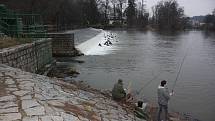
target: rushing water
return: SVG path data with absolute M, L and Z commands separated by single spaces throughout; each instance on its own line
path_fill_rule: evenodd
M 199 31 L 188 31 L 177 33 L 164 33 L 132 31 L 110 31 L 117 34 L 118 42 L 114 43 L 113 47 L 116 48 L 104 55 L 89 55 L 75 58 L 75 59 L 84 61 L 84 63 L 76 63 L 68 62 L 67 65 L 74 66 L 81 73 L 77 78 L 77 80 L 83 80 L 92 86 L 99 89 L 111 89 L 118 78 L 124 79 L 125 88 L 130 81 L 132 85 L 132 90 L 140 90 L 143 86 L 144 88 L 141 95 L 150 101 L 156 104 L 157 98 L 157 86 L 159 85 L 160 81 L 164 79 L 168 81 L 168 88 L 172 89 L 181 63 L 184 57 L 185 57 L 179 77 L 174 89 L 175 94 L 171 99 L 169 107 L 171 111 L 175 111 L 189 114 L 202 121 L 215 121 L 215 44 L 215 35 L 211 33 L 206 33 Z M 153 80 L 149 82 L 152 78 Z

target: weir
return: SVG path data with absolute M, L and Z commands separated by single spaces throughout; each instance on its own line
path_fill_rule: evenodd
M 117 50 L 116 41 L 117 41 L 116 37 L 114 37 L 110 39 L 109 39 L 113 44 L 109 46 L 103 44 L 108 40 L 107 38 L 112 34 L 108 32 L 107 32 L 103 30 L 102 29 L 101 33 L 100 33 L 94 37 L 78 45 L 76 48 L 85 55 L 103 55 L 110 54 L 112 51 Z M 100 44 L 101 46 L 98 45 Z

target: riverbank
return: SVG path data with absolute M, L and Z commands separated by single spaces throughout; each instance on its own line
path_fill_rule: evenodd
M 1 105 L 0 112 L 0 119 L 4 121 L 6 120 L 8 121 L 17 120 L 28 121 L 32 120 L 37 121 L 47 121 L 51 120 L 58 121 L 84 121 L 88 120 L 97 121 L 107 121 L 109 120 L 114 121 L 119 121 L 121 120 L 126 121 L 130 121 L 134 120 L 133 113 L 122 106 L 111 100 L 110 97 L 104 96 L 101 92 L 88 88 L 87 92 L 86 90 L 87 88 L 82 85 L 78 84 L 66 83 L 62 81 L 55 78 L 51 78 L 44 76 L 22 71 L 19 69 L 14 68 L 4 65 L 0 65 L 0 75 L 1 85 L 0 104 Z
M 27 72 L 1 64 L 0 67 L 0 82 L 1 86 L 0 101 L 0 120 L 5 121 L 5 120 L 10 121 L 16 120 L 27 121 L 79 121 L 134 121 L 138 119 L 138 118 L 134 116 L 133 109 L 130 105 L 120 104 L 112 100 L 109 91 L 103 91 L 91 88 L 91 87 L 81 82 L 74 81 L 69 83 L 56 78 L 51 78 L 44 76 Z M 149 104 L 146 109 L 150 117 L 150 121 L 154 120 L 156 113 L 156 108 Z M 179 119 L 179 115 L 171 115 L 171 121 L 184 121 Z

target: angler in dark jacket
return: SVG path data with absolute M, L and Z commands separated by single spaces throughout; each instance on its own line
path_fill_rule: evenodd
M 120 101 L 126 98 L 126 93 L 123 87 L 123 83 L 121 79 L 120 80 L 119 78 L 118 83 L 115 84 L 112 90 L 112 96 L 114 100 L 119 101 Z
M 168 89 L 165 87 L 165 86 L 167 82 L 168 81 L 164 80 L 162 81 L 161 82 L 161 83 L 158 87 L 157 94 L 158 92 L 158 100 L 159 108 L 158 117 L 158 121 L 160 121 L 160 116 L 162 112 L 162 109 L 164 109 L 165 115 L 165 121 L 169 120 L 168 119 L 168 102 L 170 98 L 170 96 L 174 93 L 169 93 Z

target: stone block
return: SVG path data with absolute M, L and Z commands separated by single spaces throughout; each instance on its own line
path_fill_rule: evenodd
M 5 103 L 0 103 L 0 109 L 3 109 L 13 107 L 17 107 L 18 105 L 14 103 L 16 102 L 3 102 Z
M 16 88 L 16 85 L 8 85 L 8 88 Z
M 56 115 L 57 116 L 61 114 L 55 110 L 50 106 L 47 104 L 42 105 L 44 106 L 46 114 L 51 115 Z
M 31 95 L 27 95 L 22 97 L 21 96 L 21 100 L 31 100 L 32 98 L 32 96 Z
M 63 121 L 63 118 L 59 116 L 52 116 L 52 120 L 55 121 Z
M 38 117 L 36 116 L 32 116 L 34 117 L 24 117 L 22 121 L 39 121 Z
M 13 94 L 19 96 L 23 96 L 27 94 L 28 93 L 30 92 L 28 91 L 20 90 L 22 91 L 17 91 L 13 92 Z
M 21 89 L 26 89 L 28 90 L 33 88 L 35 86 L 35 84 L 29 81 L 20 82 L 19 86 Z M 25 82 L 25 83 L 24 82 Z
M 0 97 L 0 102 L 5 101 L 13 101 L 17 98 L 13 95 L 8 95 L 10 96 L 6 96 Z
M 60 100 L 52 100 L 48 101 L 48 105 L 49 104 L 53 106 L 58 106 L 63 107 L 64 105 L 64 103 Z
M 9 85 L 12 84 L 14 84 L 16 82 L 12 80 L 14 79 L 8 78 L 10 79 L 6 79 L 5 83 Z
M 78 117 L 71 115 L 63 112 L 62 111 L 61 116 L 64 120 L 65 121 L 80 121 Z
M 19 89 L 15 88 L 7 88 L 5 89 L 11 92 L 16 91 Z
M 40 104 L 35 100 L 22 100 L 22 109 L 26 109 L 38 106 L 40 106 Z
M 1 119 L 4 121 L 10 121 L 21 120 L 21 114 L 19 113 L 9 113 L 5 114 L 1 114 L 0 116 L 0 120 Z
M 42 118 L 41 116 L 41 121 L 53 121 L 51 116 L 43 116 Z
M 5 113 L 17 113 L 18 111 L 18 107 L 10 107 L 12 108 L 0 109 L 0 114 Z
M 45 115 L 45 110 L 43 106 L 39 106 L 30 108 L 24 110 L 28 116 L 34 116 L 41 115 Z

